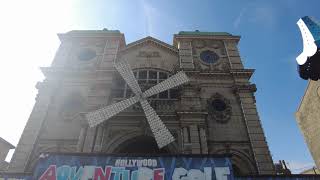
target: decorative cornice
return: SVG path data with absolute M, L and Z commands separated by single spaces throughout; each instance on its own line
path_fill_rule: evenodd
M 251 84 L 247 85 L 235 85 L 233 86 L 233 90 L 235 93 L 244 92 L 256 92 L 257 90 L 256 85 L 254 84 Z
M 208 143 L 217 144 L 227 144 L 225 143 L 232 144 L 250 144 L 250 141 L 233 141 L 225 140 L 227 141 L 222 141 L 208 140 Z
M 174 34 L 173 42 L 174 46 L 177 46 L 177 42 L 178 40 L 187 39 L 200 39 L 211 40 L 209 39 L 218 40 L 234 40 L 238 43 L 240 40 L 241 36 L 227 35 L 200 35 L 202 36 L 196 35 L 184 35 Z
M 250 79 L 254 72 L 254 69 L 232 69 L 228 71 L 218 70 L 204 70 L 198 71 L 186 70 L 185 73 L 187 74 L 196 75 L 194 74 L 201 76 L 208 76 L 225 77 L 233 77 L 237 78 L 237 77 L 241 78 L 244 77 L 248 79 Z
M 98 30 L 75 30 L 65 33 L 59 33 L 58 36 L 61 41 L 66 40 L 64 39 L 79 38 L 84 38 L 89 37 L 87 38 L 98 37 L 119 37 L 123 39 L 124 41 L 124 34 L 117 30 L 110 31 Z
M 240 77 L 247 77 L 249 80 L 253 74 L 255 70 L 256 69 L 231 69 L 230 72 L 233 76 Z
M 53 75 L 57 75 L 62 76 L 68 74 L 75 74 L 92 75 L 97 75 L 100 73 L 112 73 L 117 71 L 114 68 L 110 69 L 101 70 L 83 69 L 79 70 L 81 69 L 64 68 L 48 67 L 40 67 L 40 69 L 44 75 L 45 77 L 49 77 Z
M 101 38 L 99 39 L 105 38 L 112 39 L 112 38 L 121 40 L 120 41 L 120 46 L 121 48 L 125 47 L 125 45 L 126 43 L 124 34 L 122 33 L 118 30 L 108 30 L 105 29 L 101 30 L 75 30 L 65 33 L 59 33 L 57 34 L 61 42 L 66 41 L 71 41 L 75 39 L 84 38 Z

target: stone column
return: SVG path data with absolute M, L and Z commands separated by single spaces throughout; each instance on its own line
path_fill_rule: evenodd
M 199 129 L 200 143 L 202 151 L 203 154 L 207 154 L 208 152 L 207 139 L 206 135 L 207 137 L 205 129 L 203 127 L 199 127 Z
M 50 105 L 52 100 L 52 96 L 55 91 L 57 87 L 58 83 L 54 82 L 43 82 L 37 84 L 37 88 L 39 92 L 36 98 L 36 102 L 31 113 L 23 132 L 21 136 L 18 144 L 13 155 L 10 165 L 8 169 L 9 172 L 24 172 L 26 169 L 27 164 L 28 166 L 29 159 L 32 155 L 33 150 L 34 146 L 37 142 L 37 139 L 43 123 L 47 117 L 48 109 L 49 105 Z
M 183 127 L 182 130 L 183 138 L 182 147 L 183 153 L 188 154 L 190 154 L 192 150 L 192 145 L 190 141 L 190 136 L 189 132 L 188 127 Z
M 108 39 L 106 42 L 104 49 L 104 50 L 100 64 L 100 68 L 105 69 L 113 69 L 113 63 L 117 56 L 120 44 L 120 40 L 118 39 Z
M 97 134 L 95 139 L 94 152 L 101 152 L 102 146 L 103 132 L 104 130 L 103 125 L 102 127 L 101 125 L 97 127 Z
M 240 102 L 242 113 L 244 119 L 246 124 L 248 134 L 251 144 L 252 149 L 256 163 L 259 174 L 274 174 L 275 172 L 273 163 L 264 134 L 258 114 L 256 108 L 254 95 L 253 94 L 256 90 L 255 85 L 247 85 L 243 86 L 238 86 L 234 88 L 238 96 L 238 99 Z
M 92 152 L 93 152 L 95 143 L 97 128 L 98 127 L 88 127 L 84 143 L 83 149 L 82 151 L 87 153 Z
M 183 69 L 194 69 L 193 57 L 192 50 L 192 46 L 191 41 L 180 41 L 178 46 L 179 50 L 179 56 L 180 68 Z
M 201 153 L 200 138 L 198 129 L 197 125 L 193 124 L 194 125 L 189 125 L 190 131 L 190 138 L 192 146 L 192 154 L 199 154 Z
M 180 106 L 177 112 L 179 116 L 181 125 L 183 132 L 184 138 L 183 151 L 184 153 L 201 154 L 203 153 L 206 154 L 208 153 L 207 147 L 206 132 L 199 127 L 204 127 L 206 123 L 205 118 L 206 120 L 207 113 L 202 110 L 199 93 L 200 89 L 195 82 L 189 83 L 191 84 L 186 85 L 182 88 Z
M 82 152 L 84 145 L 85 140 L 88 127 L 87 125 L 83 125 L 81 128 L 79 137 L 77 147 L 77 152 Z

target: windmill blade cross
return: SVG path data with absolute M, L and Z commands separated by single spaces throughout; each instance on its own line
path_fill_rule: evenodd
M 190 81 L 184 72 L 180 72 L 172 76 L 168 79 L 152 87 L 143 93 L 131 69 L 129 64 L 125 61 L 122 61 L 115 63 L 115 67 L 120 74 L 131 89 L 135 94 L 135 96 L 117 103 L 108 106 L 92 112 L 85 115 L 91 128 L 99 124 L 113 116 L 124 110 L 130 106 L 140 101 L 141 105 L 143 109 L 150 127 L 158 146 L 160 149 L 174 141 L 174 138 L 170 132 L 166 127 L 154 110 L 150 105 L 146 99 L 146 98 L 164 91 L 180 85 L 184 83 Z
M 145 97 L 149 97 L 151 96 L 167 90 L 178 86 L 185 83 L 189 81 L 189 80 L 185 73 L 181 71 L 176 74 L 165 80 L 147 90 L 143 93 L 144 98 Z
M 121 61 L 116 63 L 115 62 L 115 67 L 120 74 L 131 89 L 135 94 L 136 95 L 138 95 L 142 93 L 140 86 L 139 86 L 137 81 L 134 75 L 132 70 L 131 69 L 129 64 L 125 61 Z
M 170 132 L 166 127 L 154 110 L 150 105 L 147 100 L 141 100 L 140 102 L 143 109 L 145 113 L 146 117 L 158 146 L 160 149 L 165 146 L 169 144 L 174 141 L 174 138 Z
M 113 116 L 124 110 L 134 104 L 138 102 L 140 100 L 135 96 L 130 98 L 108 106 L 86 114 L 86 117 L 88 121 L 90 127 L 93 127 L 99 124 Z

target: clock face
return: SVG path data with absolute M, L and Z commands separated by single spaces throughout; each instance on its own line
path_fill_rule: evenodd
M 203 50 L 200 54 L 200 59 L 204 62 L 210 64 L 214 64 L 212 63 L 218 62 L 216 61 L 220 58 L 219 57 L 215 52 L 208 50 L 204 51 Z
M 79 60 L 82 61 L 88 61 L 96 57 L 96 52 L 94 50 L 87 48 L 83 48 L 85 49 L 81 49 L 77 55 Z

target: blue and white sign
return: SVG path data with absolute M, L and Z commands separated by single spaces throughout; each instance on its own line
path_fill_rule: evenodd
M 64 155 L 60 154 L 49 154 L 40 159 L 34 174 L 34 179 L 45 180 L 81 180 L 86 179 L 99 180 L 233 180 L 230 158 L 224 157 L 196 156 L 130 156 L 108 155 L 85 155 L 75 154 L 77 155 L 68 154 Z

